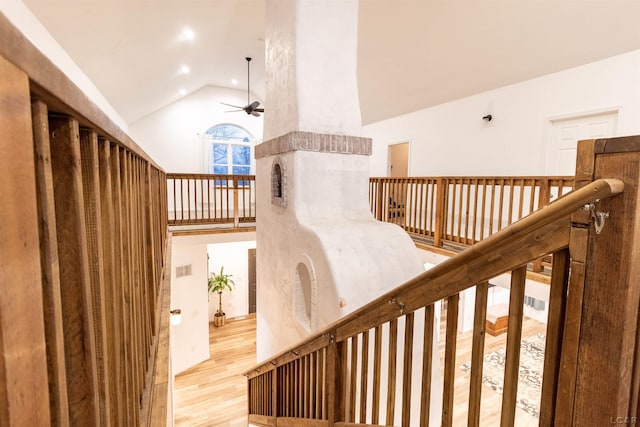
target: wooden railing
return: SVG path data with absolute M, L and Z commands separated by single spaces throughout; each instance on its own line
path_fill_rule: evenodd
M 579 387 L 594 389 L 584 371 L 594 376 L 595 383 L 620 377 L 616 374 L 607 379 L 590 367 L 577 369 L 582 340 L 579 320 L 589 310 L 606 310 L 596 304 L 583 306 L 582 286 L 598 291 L 596 275 L 609 273 L 588 269 L 587 246 L 609 248 L 619 243 L 614 231 L 637 219 L 636 195 L 623 193 L 631 202 L 620 201 L 620 196 L 605 200 L 609 196 L 621 193 L 627 182 L 632 181 L 629 190 L 634 192 L 638 184 L 636 180 L 601 179 L 596 181 L 582 177 L 578 189 L 522 219 L 509 225 L 451 258 L 382 296 L 291 348 L 261 363 L 248 373 L 249 422 L 257 425 L 280 426 L 428 425 L 434 408 L 431 404 L 431 380 L 440 376 L 438 371 L 433 377 L 434 303 L 446 300 L 446 336 L 443 373 L 442 426 L 453 426 L 458 295 L 461 291 L 476 286 L 476 293 L 468 409 L 468 426 L 479 426 L 488 280 L 505 272 L 511 272 L 511 284 L 503 396 L 497 417 L 501 426 L 514 425 L 523 314 L 526 263 L 547 254 L 554 254 L 540 410 L 540 425 L 572 425 L 574 419 L 590 420 L 591 425 L 602 425 L 611 417 L 629 415 L 636 410 L 605 411 L 590 419 L 573 410 L 588 400 L 598 401 L 587 393 L 579 395 L 586 401 L 577 403 Z M 598 201 L 600 207 L 634 205 L 634 218 L 621 218 L 622 211 L 614 215 L 620 222 L 596 239 L 585 205 Z M 635 339 L 623 346 L 629 352 L 620 370 L 607 367 L 608 373 L 621 372 L 630 380 L 634 359 Z M 635 326 L 629 336 L 637 331 L 638 285 L 627 283 L 636 288 L 626 319 Z M 637 402 L 638 394 L 617 393 L 617 402 Z M 626 390 L 630 383 L 623 382 L 616 387 Z M 576 376 L 582 375 L 584 383 L 577 385 Z M 607 326 L 607 334 L 621 335 Z M 600 408 L 611 404 L 603 398 Z M 615 167 L 608 167 L 605 172 L 614 173 Z M 640 382 L 634 376 L 633 387 Z M 640 138 L 635 147 L 640 151 Z
M 445 243 L 465 246 L 478 242 L 549 203 L 573 189 L 573 177 L 442 177 L 370 178 L 369 195 L 372 213 L 379 220 L 395 223 L 411 234 L 427 238 L 436 246 L 441 246 Z
M 111 426 L 166 425 L 168 382 L 168 319 L 169 271 L 165 271 L 167 248 L 167 195 L 165 173 L 42 54 L 0 14 L 0 166 L 0 236 L 0 426 Z
M 255 222 L 255 176 L 251 175 L 180 174 L 167 174 L 169 225 L 217 224 L 222 223 L 232 223 L 236 227 L 241 223 L 248 223 Z

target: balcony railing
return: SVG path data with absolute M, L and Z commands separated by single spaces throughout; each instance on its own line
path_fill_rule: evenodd
M 477 243 L 572 190 L 574 185 L 574 177 L 512 177 L 444 177 L 370 178 L 369 194 L 372 212 L 377 219 L 397 224 L 413 235 L 425 238 L 438 247 L 446 243 L 461 246 L 465 246 Z
M 255 222 L 255 176 L 251 175 L 188 174 L 179 174 L 173 173 L 167 175 L 168 206 L 169 212 L 169 225 L 231 224 L 238 228 L 240 223 L 250 223 Z

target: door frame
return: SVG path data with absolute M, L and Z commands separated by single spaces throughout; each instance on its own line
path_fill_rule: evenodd
M 546 141 L 543 145 L 540 162 L 544 167 L 544 173 L 548 175 L 550 170 L 549 155 L 551 151 L 553 143 L 553 128 L 554 122 L 577 119 L 581 119 L 593 116 L 615 113 L 619 120 L 621 105 L 606 108 L 602 108 L 571 113 L 559 114 L 561 115 L 548 116 L 545 118 L 544 141 Z M 618 127 L 616 121 L 616 132 Z
M 387 155 L 386 172 L 386 176 L 391 177 L 391 147 L 395 145 L 408 144 L 407 157 L 407 176 L 411 176 L 411 156 L 412 140 L 408 138 L 387 144 Z

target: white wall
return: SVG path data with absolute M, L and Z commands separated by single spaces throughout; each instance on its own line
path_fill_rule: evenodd
M 174 375 L 179 373 L 209 358 L 209 327 L 207 301 L 207 251 L 206 244 L 200 243 L 188 237 L 173 237 L 171 268 L 172 268 L 172 286 L 171 309 L 182 309 L 182 321 L 180 325 L 172 326 L 171 350 L 172 370 Z M 190 265 L 192 266 L 192 275 L 176 278 L 176 267 Z
M 21 0 L 1 0 L 0 5 L 0 11 L 12 24 L 18 28 L 29 41 L 45 55 L 74 83 L 117 125 L 124 131 L 128 132 L 127 123 L 119 115 L 102 94 L 90 80 L 26 6 Z
M 417 176 L 466 175 L 544 175 L 546 170 L 548 135 L 550 119 L 615 108 L 619 108 L 617 136 L 640 134 L 640 49 L 632 52 L 564 71 L 486 92 L 362 127 L 364 136 L 373 138 L 373 152 L 370 165 L 370 176 L 385 176 L 387 169 L 388 144 L 411 141 L 409 175 Z M 480 118 L 487 114 L 493 114 L 493 120 L 487 123 Z
M 248 279 L 248 250 L 251 248 L 256 248 L 256 240 L 248 241 L 210 244 L 206 247 L 209 255 L 209 272 L 219 274 L 221 266 L 224 266 L 224 273 L 234 275 L 230 278 L 236 283 L 233 292 L 223 292 L 222 299 L 223 310 L 226 314 L 226 319 L 247 315 L 249 311 L 249 307 L 248 300 L 249 296 Z M 218 295 L 211 294 L 209 298 L 209 321 L 213 321 L 214 315 L 218 307 Z
M 184 173 L 203 173 L 203 148 L 200 135 L 205 133 L 212 126 L 223 123 L 230 123 L 245 128 L 259 141 L 262 137 L 263 117 L 250 116 L 243 112 L 224 113 L 234 108 L 222 105 L 221 102 L 242 106 L 246 105 L 246 91 L 207 86 L 131 124 L 129 128 L 131 137 L 167 172 Z M 251 100 L 257 99 L 252 95 Z

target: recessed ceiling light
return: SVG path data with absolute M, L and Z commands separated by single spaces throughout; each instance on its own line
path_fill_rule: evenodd
M 195 34 L 194 31 L 189 28 L 184 28 L 181 33 L 180 36 L 181 40 L 187 41 L 191 41 L 195 38 Z
M 185 74 L 185 75 L 190 73 L 190 68 L 186 65 L 182 65 L 179 70 L 180 75 L 181 74 Z
M 182 96 L 186 95 L 186 90 L 184 89 L 180 89 L 179 92 L 180 95 Z
M 234 78 L 231 80 L 231 82 L 233 85 L 237 85 L 238 84 L 238 80 Z

